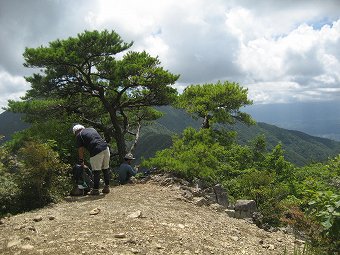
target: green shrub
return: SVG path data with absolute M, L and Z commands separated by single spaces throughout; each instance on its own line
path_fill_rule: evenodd
M 67 170 L 70 167 L 60 161 L 58 153 L 52 150 L 48 144 L 44 144 L 33 142 L 27 142 L 24 147 L 19 150 L 18 155 L 19 159 L 21 160 L 23 165 L 17 177 L 18 179 L 18 184 L 21 191 L 21 201 L 23 209 L 30 209 L 43 206 L 55 200 L 66 192 L 69 188 L 70 182 L 67 176 Z
M 313 200 L 309 202 L 309 211 L 310 215 L 314 217 L 318 223 L 322 226 L 323 229 L 321 233 L 323 238 L 324 243 L 328 243 L 327 248 L 329 252 L 336 251 L 340 251 L 340 195 L 334 193 L 330 191 L 324 192 L 318 192 L 314 193 Z
M 14 174 L 9 173 L 16 170 L 16 164 L 15 160 L 4 147 L 0 147 L 0 184 L 1 182 L 0 189 L 0 216 L 5 214 L 9 212 L 15 212 L 18 205 L 17 197 L 19 196 L 20 190 L 18 186 L 15 181 Z
M 23 144 L 23 147 L 17 152 L 17 156 L 4 147 L 0 147 L 0 180 L 1 184 L 0 191 L 0 216 L 9 213 L 13 214 L 43 206 L 53 201 L 56 201 L 63 196 L 68 193 L 71 188 L 71 181 L 68 175 L 69 165 L 62 163 L 57 152 L 52 149 L 50 144 L 31 141 Z

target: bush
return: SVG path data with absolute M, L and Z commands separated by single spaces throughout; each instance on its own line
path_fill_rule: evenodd
M 70 182 L 67 176 L 67 171 L 70 167 L 66 164 L 62 163 L 57 152 L 53 151 L 48 144 L 42 144 L 34 142 L 27 142 L 24 147 L 19 150 L 18 157 L 22 161 L 23 165 L 18 176 L 18 184 L 21 191 L 21 198 L 23 209 L 30 209 L 42 206 L 54 201 L 66 192 L 69 188 Z
M 321 225 L 323 229 L 321 233 L 323 239 L 323 243 L 327 243 L 327 249 L 329 252 L 338 251 L 340 250 L 340 195 L 334 193 L 330 191 L 325 192 L 318 192 L 314 193 L 313 200 L 308 204 L 310 205 L 309 212 L 312 217 Z
M 69 166 L 61 162 L 58 153 L 52 150 L 49 144 L 31 141 L 25 143 L 23 147 L 18 152 L 18 156 L 16 157 L 9 153 L 4 147 L 0 147 L 0 182 L 1 180 L 0 197 L 1 209 L 0 214 L 12 213 L 16 213 L 40 207 L 57 200 L 66 194 L 71 188 L 71 181 L 68 175 Z
M 17 167 L 16 166 L 16 162 L 13 157 L 11 157 L 8 151 L 4 147 L 0 147 L 0 184 L 1 182 L 0 189 L 0 216 L 5 214 L 9 212 L 15 212 L 17 207 L 18 203 L 17 199 L 20 193 L 20 190 L 18 186 L 15 181 L 14 175 L 9 172 L 15 171 Z

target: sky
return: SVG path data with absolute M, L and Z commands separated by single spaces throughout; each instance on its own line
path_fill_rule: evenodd
M 158 56 L 162 66 L 170 72 L 181 75 L 175 86 L 180 93 L 188 85 L 195 84 L 214 83 L 218 81 L 226 81 L 236 82 L 248 89 L 248 97 L 257 104 L 335 101 L 340 99 L 340 0 L 180 0 L 23 0 L 0 0 L 0 108 L 6 107 L 8 99 L 19 100 L 31 86 L 23 78 L 37 71 L 23 67 L 24 60 L 22 55 L 26 47 L 31 48 L 46 46 L 52 41 L 76 36 L 86 30 L 115 30 L 125 42 L 134 42 L 133 51 L 146 51 L 153 56 Z

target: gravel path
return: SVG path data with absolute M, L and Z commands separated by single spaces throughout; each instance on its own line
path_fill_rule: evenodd
M 294 243 L 294 237 L 281 232 L 269 233 L 244 220 L 240 220 L 228 217 L 225 212 L 218 212 L 207 206 L 199 207 L 182 199 L 180 189 L 175 186 L 163 187 L 150 182 L 145 184 L 119 186 L 112 188 L 110 194 L 93 197 L 89 196 L 68 199 L 63 202 L 38 210 L 2 219 L 0 227 L 0 254 L 47 254 L 51 255 L 68 254 L 209 254 L 284 254 L 285 247 L 292 254 Z

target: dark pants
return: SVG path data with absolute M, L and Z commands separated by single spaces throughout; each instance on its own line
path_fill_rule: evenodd
M 99 189 L 100 173 L 100 171 L 93 171 L 94 179 L 94 187 L 92 188 L 96 189 Z M 103 173 L 105 186 L 106 184 L 108 187 L 110 180 L 110 173 L 109 169 L 103 169 L 102 171 Z

